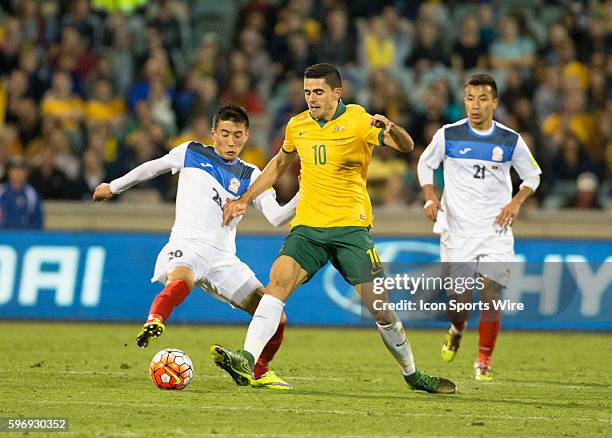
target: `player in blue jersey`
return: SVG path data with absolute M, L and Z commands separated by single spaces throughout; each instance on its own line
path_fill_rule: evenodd
M 501 312 L 493 308 L 493 300 L 499 299 L 501 289 L 507 285 L 510 274 L 510 265 L 514 258 L 514 240 L 511 227 L 516 220 L 521 206 L 535 191 L 539 184 L 541 171 L 524 140 L 518 133 L 494 120 L 493 113 L 498 104 L 497 87 L 494 79 L 485 73 L 471 77 L 465 85 L 464 102 L 467 118 L 440 128 L 420 158 L 418 165 L 418 175 L 426 201 L 424 208 L 425 215 L 435 223 L 434 231 L 440 234 L 440 254 L 444 272 L 453 276 L 479 276 L 482 286 L 480 293 L 481 311 L 479 325 L 479 352 L 474 366 L 476 380 L 491 380 L 490 363 L 501 322 Z M 448 311 L 452 323 L 442 346 L 442 358 L 448 362 L 453 360 L 458 350 L 468 312 Z M 433 172 L 442 162 L 444 169 L 444 190 L 441 202 L 437 197 L 433 185 Z M 512 166 L 523 180 L 518 192 L 513 198 L 510 171 Z M 449 301 L 471 302 L 472 290 L 460 294 L 449 290 Z
M 147 320 L 136 339 L 137 345 L 143 348 L 148 345 L 150 338 L 160 336 L 165 328 L 165 323 L 173 309 L 183 301 L 195 286 L 199 286 L 211 295 L 253 315 L 263 293 L 263 287 L 251 269 L 236 256 L 235 243 L 236 226 L 241 218 L 236 218 L 227 227 L 223 225 L 223 205 L 229 199 L 238 199 L 261 173 L 257 167 L 237 158 L 249 138 L 249 120 L 245 111 L 238 106 L 228 105 L 218 110 L 213 117 L 212 132 L 213 146 L 206 146 L 194 141 L 188 141 L 176 147 L 163 157 L 144 163 L 118 179 L 98 185 L 93 195 L 94 202 L 107 200 L 137 184 L 168 172 L 179 173 L 175 220 L 169 240 L 157 257 L 152 282 L 159 282 L 165 286 L 152 303 Z M 280 347 L 286 319 L 283 314 L 282 322 L 274 336 L 266 346 L 266 353 L 255 369 L 250 384 L 278 389 L 290 389 L 288 385 L 266 366 Z M 253 200 L 253 204 L 275 226 L 285 225 L 295 214 L 297 196 L 282 208 L 276 202 L 274 190 L 270 189 Z

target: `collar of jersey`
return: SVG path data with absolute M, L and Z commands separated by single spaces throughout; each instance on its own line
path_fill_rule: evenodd
M 490 130 L 484 131 L 480 131 L 480 132 L 472 128 L 469 122 L 470 121 L 467 121 L 467 125 L 469 130 L 475 135 L 482 138 L 486 138 L 492 136 L 494 133 L 496 128 L 496 124 L 494 120 L 492 122 L 492 127 L 488 129 Z
M 343 102 L 341 98 L 338 101 L 338 106 L 336 111 L 332 117 L 330 121 L 334 120 L 342 115 L 346 110 L 346 106 Z M 310 115 L 311 118 L 319 124 L 320 128 L 323 128 L 328 121 L 326 120 L 320 119 L 316 119 Z
M 229 166 L 233 166 L 237 164 L 239 160 L 238 161 L 238 157 L 234 160 L 230 162 L 225 161 L 214 149 L 214 146 L 206 146 L 211 148 L 213 153 L 218 160 L 219 160 L 221 164 Z

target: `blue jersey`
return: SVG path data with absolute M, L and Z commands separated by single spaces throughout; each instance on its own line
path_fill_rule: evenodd
M 17 191 L 13 190 L 9 183 L 0 185 L 0 228 L 27 229 L 37 228 L 38 229 L 42 228 L 42 209 L 40 197 L 36 191 L 31 185 L 27 184 Z
M 522 180 L 538 176 L 541 172 L 528 147 L 520 135 L 511 129 L 495 121 L 487 132 L 472 130 L 466 118 L 455 123 L 443 126 L 436 133 L 420 160 L 435 170 L 442 162 L 444 167 L 444 190 L 441 202 L 448 223 L 440 225 L 454 233 L 469 236 L 493 234 L 498 231 L 495 220 L 500 211 L 512 199 L 511 167 L 515 168 Z

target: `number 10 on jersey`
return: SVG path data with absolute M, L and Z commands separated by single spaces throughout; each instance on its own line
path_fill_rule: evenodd
M 323 144 L 319 145 L 313 145 L 312 147 L 314 159 L 314 164 L 317 165 L 321 164 L 322 165 L 326 164 L 326 146 Z

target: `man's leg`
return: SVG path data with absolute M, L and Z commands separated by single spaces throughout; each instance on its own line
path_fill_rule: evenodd
M 270 273 L 270 280 L 258 305 L 248 329 L 244 345 L 244 351 L 250 353 L 256 362 L 265 346 L 277 330 L 285 302 L 294 290 L 308 278 L 306 271 L 292 258 L 281 254 L 273 264 Z
M 380 294 L 373 293 L 373 283 L 363 283 L 354 286 L 361 298 L 364 306 L 370 312 L 376 323 L 378 330 L 385 345 L 389 351 L 397 361 L 405 376 L 412 375 L 415 371 L 414 358 L 401 321 L 395 312 L 387 309 L 381 310 L 379 305 L 375 305 L 375 301 L 388 303 L 388 295 L 386 290 Z
M 189 267 L 181 266 L 177 266 L 169 270 L 166 274 L 166 283 L 164 288 L 155 298 L 151 304 L 147 320 L 137 337 L 136 342 L 139 347 L 144 348 L 148 346 L 150 338 L 161 336 L 165 328 L 164 322 L 167 320 L 174 308 L 181 304 L 193 288 L 194 284 L 194 273 Z
M 442 357 L 445 362 L 451 362 L 455 357 L 459 348 L 462 335 L 466 327 L 466 322 L 469 316 L 469 310 L 464 306 L 460 306 L 470 303 L 472 298 L 472 291 L 468 290 L 460 294 L 454 293 L 450 294 L 448 298 L 449 305 L 447 315 L 451 323 L 451 326 L 445 337 L 442 348 Z M 455 303 L 455 306 L 450 306 L 451 301 Z
M 384 304 L 389 302 L 387 291 L 380 294 L 373 292 L 373 283 L 362 283 L 354 286 L 356 290 L 361 296 L 363 304 L 368 310 L 376 322 L 379 332 L 385 345 L 397 362 L 402 370 L 405 381 L 411 389 L 421 390 L 433 393 L 454 393 L 456 389 L 456 384 L 444 378 L 430 376 L 416 369 L 411 348 L 401 321 L 395 312 L 387 309 Z M 378 301 L 377 305 L 373 304 Z
M 278 329 L 283 311 L 284 303 L 294 290 L 309 277 L 306 272 L 292 257 L 281 255 L 273 263 L 270 274 L 270 281 L 258 305 L 248 329 L 243 350 L 235 353 L 228 349 L 219 345 L 212 345 L 211 350 L 214 362 L 229 373 L 238 385 L 245 386 L 249 384 L 255 363 L 260 357 L 265 347 Z
M 269 371 L 268 365 L 273 359 L 275 355 L 280 348 L 284 337 L 284 331 L 287 319 L 285 313 L 283 312 L 277 329 L 272 338 L 268 341 L 255 365 L 253 372 L 254 379 L 258 379 Z M 264 288 L 258 288 L 251 294 L 242 301 L 238 307 L 253 316 L 264 293 Z
M 479 335 L 479 353 L 475 363 L 476 377 L 479 380 L 491 380 L 490 369 L 490 363 L 501 324 L 501 311 L 494 308 L 493 301 L 499 299 L 502 286 L 494 281 L 483 277 L 484 288 L 481 292 L 480 299 L 482 303 L 488 305 L 486 310 L 481 310 L 478 327 Z

